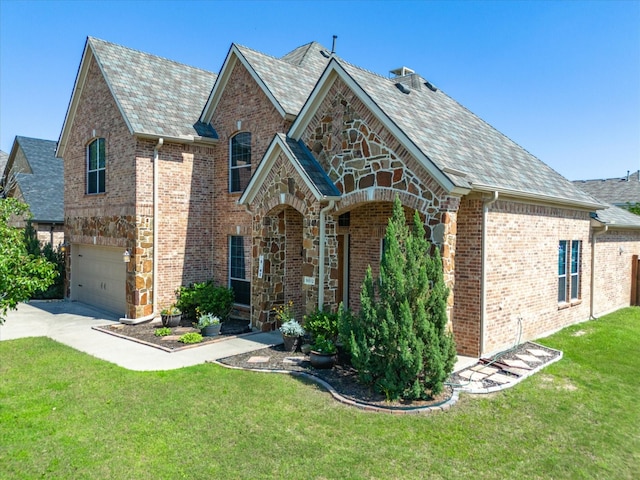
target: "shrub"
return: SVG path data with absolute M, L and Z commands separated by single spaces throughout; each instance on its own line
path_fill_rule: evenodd
M 42 247 L 37 237 L 37 233 L 32 225 L 31 220 L 28 220 L 24 230 L 24 241 L 27 252 L 37 258 L 42 256 L 50 263 L 55 265 L 55 269 L 57 273 L 54 283 L 45 289 L 40 289 L 35 291 L 31 298 L 40 300 L 57 299 L 62 299 L 64 295 L 65 264 L 64 255 L 59 247 L 54 248 L 51 243 L 45 243 Z
M 283 335 L 289 336 L 300 337 L 305 335 L 305 330 L 296 320 L 292 319 L 282 324 L 280 330 Z
M 317 310 L 312 313 L 305 316 L 304 319 L 304 329 L 314 338 L 315 338 L 321 335 L 326 338 L 335 341 L 338 337 L 338 313 L 334 313 L 327 310 Z
M 199 333 L 194 332 L 190 332 L 182 335 L 178 340 L 180 342 L 186 344 L 193 344 L 202 342 L 203 338 L 201 334 Z
M 324 354 L 335 354 L 337 351 L 335 344 L 331 339 L 327 338 L 320 333 L 316 338 L 311 348 L 313 351 Z
M 193 283 L 187 287 L 183 286 L 179 287 L 176 293 L 178 297 L 176 304 L 180 308 L 187 319 L 194 321 L 198 318 L 198 311 L 202 313 L 210 313 L 219 318 L 223 321 L 227 319 L 233 306 L 234 298 L 233 290 L 225 287 L 216 287 L 212 280 L 205 282 L 199 282 Z
M 159 328 L 155 329 L 154 334 L 154 335 L 158 337 L 162 337 L 166 336 L 171 335 L 172 331 L 171 328 L 167 327 L 161 327 L 163 328 Z
M 396 197 L 392 216 L 387 227 L 379 278 L 374 280 L 369 266 L 361 291 L 361 310 L 359 315 L 345 319 L 352 323 L 343 328 L 343 335 L 348 334 L 352 362 L 363 382 L 373 385 L 390 399 L 402 398 L 407 399 L 427 398 L 441 392 L 446 379 L 453 369 L 456 353 L 452 335 L 447 330 L 446 304 L 449 293 L 444 281 L 439 251 L 435 249 L 434 255 L 430 255 L 430 246 L 426 239 L 423 225 L 417 212 L 414 218 L 413 231 L 409 232 L 400 200 Z

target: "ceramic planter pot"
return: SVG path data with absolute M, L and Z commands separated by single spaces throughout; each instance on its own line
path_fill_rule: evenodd
M 336 361 L 336 354 L 328 354 L 315 351 L 311 350 L 309 354 L 310 363 L 314 368 L 319 369 L 328 369 L 333 368 Z
M 181 319 L 182 315 L 181 314 L 177 314 L 175 315 L 161 315 L 162 325 L 165 327 L 175 327 L 179 326 Z
M 295 352 L 300 342 L 300 337 L 296 336 L 292 336 L 286 335 L 283 334 L 284 350 L 290 352 Z
M 211 325 L 205 327 L 200 330 L 202 336 L 207 337 L 211 337 L 219 335 L 221 326 L 220 322 L 219 324 Z

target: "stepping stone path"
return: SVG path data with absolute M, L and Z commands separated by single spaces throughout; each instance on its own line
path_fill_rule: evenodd
M 266 356 L 251 356 L 247 361 L 247 363 L 268 363 L 270 359 L 270 357 Z
M 495 366 L 491 363 L 487 364 L 479 363 L 456 373 L 457 376 L 468 381 L 460 381 L 463 390 L 467 390 L 472 392 L 485 391 L 506 386 L 513 383 L 523 377 L 532 373 L 533 369 L 538 368 L 552 358 L 554 354 L 540 348 L 530 348 L 522 349 L 522 345 L 519 353 L 510 356 L 512 358 L 497 358 Z

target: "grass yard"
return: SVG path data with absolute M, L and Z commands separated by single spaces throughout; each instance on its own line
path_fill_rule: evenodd
M 450 412 L 422 416 L 367 413 L 341 405 L 316 386 L 288 376 L 228 370 L 211 364 L 165 372 L 134 372 L 103 362 L 42 337 L 0 342 L 0 478 L 111 479 L 299 478 L 318 479 L 473 478 L 510 479 L 585 478 L 626 479 L 638 478 L 640 458 L 640 308 L 628 308 L 591 322 L 575 325 L 539 342 L 563 350 L 565 358 L 507 391 L 487 396 L 463 396 Z

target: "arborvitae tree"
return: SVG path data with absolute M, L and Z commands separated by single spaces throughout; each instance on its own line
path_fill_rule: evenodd
M 444 382 L 453 369 L 456 353 L 452 335 L 447 330 L 446 304 L 449 292 L 444 282 L 441 259 L 437 248 L 431 256 L 431 247 L 425 236 L 425 231 L 418 213 L 415 213 L 413 231 L 407 227 L 403 207 L 396 196 L 392 215 L 386 231 L 379 278 L 374 281 L 370 266 L 366 274 L 361 293 L 361 314 L 351 318 L 349 348 L 351 352 L 353 365 L 358 371 L 362 381 L 373 385 L 390 399 L 418 399 L 436 395 L 442 391 Z

